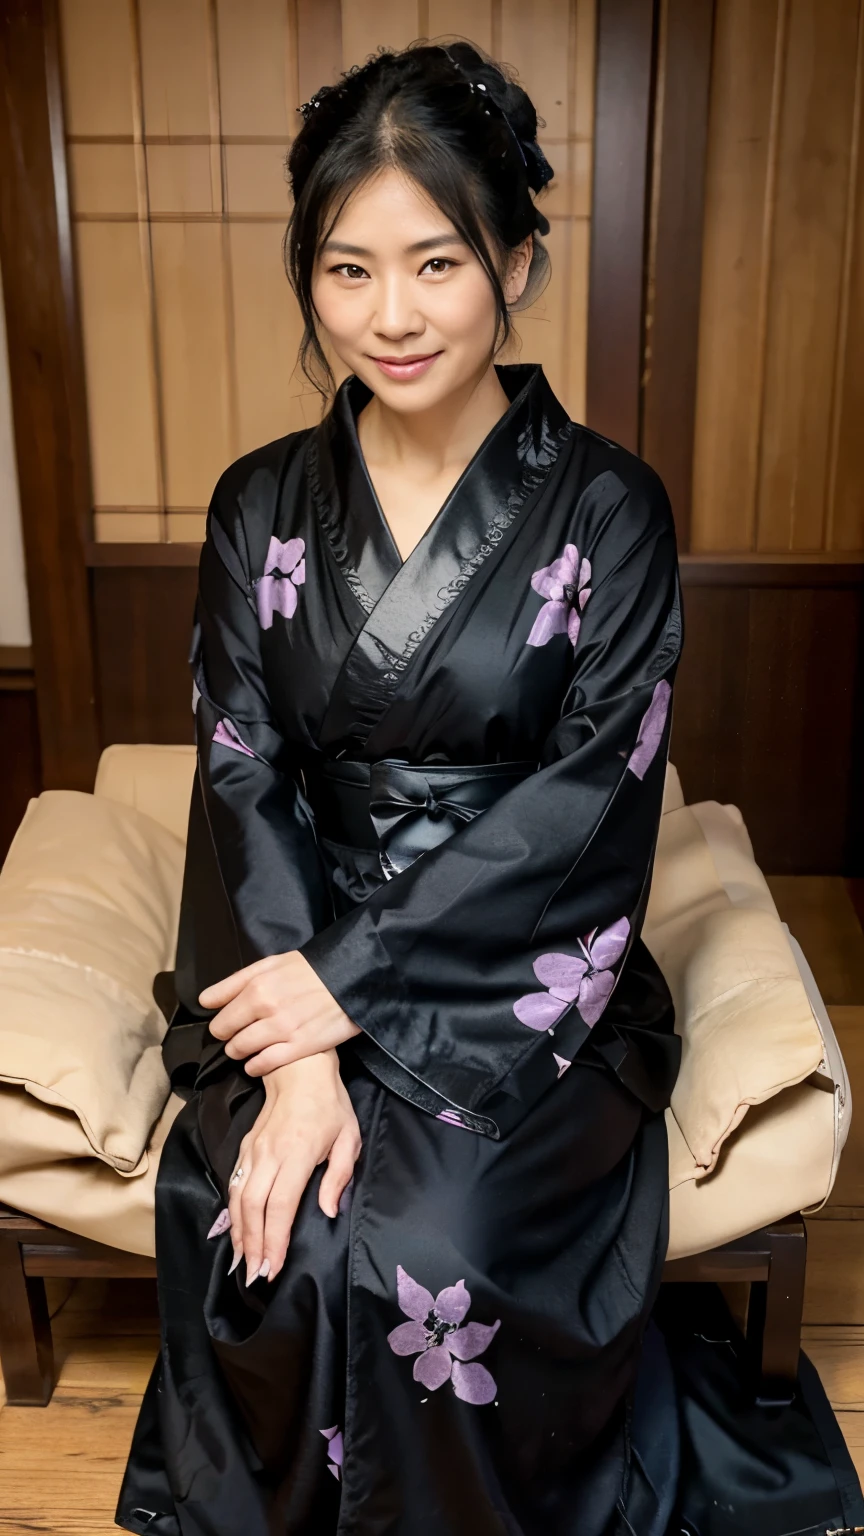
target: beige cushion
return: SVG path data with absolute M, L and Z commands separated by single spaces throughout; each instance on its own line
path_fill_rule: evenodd
M 101 754 L 94 789 L 95 796 L 129 805 L 151 817 L 185 843 L 192 785 L 196 767 L 196 748 L 191 745 L 117 745 L 108 746 Z
M 182 843 L 164 828 L 134 809 L 78 792 L 51 791 L 31 802 L 0 875 L 0 1082 L 19 1085 L 32 1096 L 77 1117 L 93 1153 L 124 1174 L 134 1171 L 143 1158 L 150 1133 L 167 1100 L 168 1086 L 159 1051 L 165 1025 L 150 991 L 155 973 L 173 965 L 184 852 Z M 0 1168 L 10 1153 L 5 1125 L 0 1144 Z
M 786 1090 L 749 1111 L 742 1127 L 724 1143 L 714 1172 L 703 1178 L 686 1177 L 671 1188 L 669 1259 L 704 1252 L 798 1211 L 820 1203 L 830 1178 L 834 1140 L 833 1094 L 807 1082 Z M 679 1176 L 690 1155 L 671 1110 L 667 1112 L 671 1176 Z
M 162 1145 L 183 1100 L 172 1094 L 153 1129 L 148 1149 L 132 1176 L 119 1177 L 116 1170 L 95 1156 L 77 1117 L 39 1103 L 21 1090 L 0 1086 L 0 1121 L 3 1127 L 3 1156 L 0 1165 L 0 1202 L 79 1235 L 126 1251 L 154 1256 L 155 1250 L 154 1218 L 155 1184 Z
M 734 903 L 720 878 L 708 840 L 694 808 L 686 806 L 663 815 L 644 937 L 665 975 L 675 1002 L 678 1031 L 682 1038 L 682 1064 L 672 1101 L 672 1113 L 693 1161 L 684 1177 L 697 1178 L 714 1169 L 722 1144 L 741 1122 L 749 1108 L 800 1082 L 818 1069 L 823 1053 L 822 1039 L 788 941 L 772 902 Z M 754 889 L 765 883 L 755 866 L 750 876 Z

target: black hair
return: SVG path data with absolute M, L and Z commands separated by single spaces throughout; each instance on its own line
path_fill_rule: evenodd
M 508 341 L 512 328 L 501 280 L 507 255 L 533 234 L 533 252 L 526 288 L 517 307 L 524 308 L 534 300 L 549 278 L 549 257 L 537 234 L 547 234 L 550 226 L 530 194 L 541 191 L 554 174 L 536 141 L 538 118 L 533 103 L 512 74 L 472 44 L 461 40 L 442 44 L 416 43 L 401 51 L 381 49 L 366 62 L 343 73 L 335 85 L 321 88 L 301 109 L 305 122 L 290 149 L 287 165 L 294 202 L 283 245 L 286 269 L 306 326 L 299 351 L 302 369 L 322 394 L 335 383 L 317 333 L 312 287 L 316 256 L 352 192 L 383 167 L 398 167 L 426 191 L 481 261 L 493 287 L 499 318 L 496 354 Z M 492 251 L 484 230 L 492 235 Z

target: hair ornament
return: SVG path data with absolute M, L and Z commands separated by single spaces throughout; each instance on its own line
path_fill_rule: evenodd
M 554 171 L 536 140 L 523 138 L 517 132 L 506 110 L 496 101 L 483 81 L 475 80 L 446 47 L 444 52 L 451 63 L 463 77 L 473 93 L 482 92 L 484 99 L 493 105 L 505 123 L 518 150 L 528 177 L 529 186 L 538 193 L 553 179 Z M 484 110 L 489 115 L 488 107 Z M 538 221 L 543 217 L 538 214 Z

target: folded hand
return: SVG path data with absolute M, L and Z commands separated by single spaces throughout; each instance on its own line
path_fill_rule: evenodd
M 199 1000 L 203 1008 L 219 1010 L 209 1025 L 212 1035 L 226 1042 L 225 1055 L 246 1062 L 246 1072 L 251 1076 L 263 1076 L 275 1069 L 331 1049 L 360 1032 L 338 1004 L 300 952 L 294 951 L 262 959 L 202 991 Z

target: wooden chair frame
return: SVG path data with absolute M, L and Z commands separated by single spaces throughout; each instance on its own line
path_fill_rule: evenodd
M 0 1205 L 0 1357 L 9 1405 L 44 1406 L 50 1401 L 55 1382 L 53 1343 L 44 1278 L 156 1278 L 156 1260 L 99 1244 Z M 705 1253 L 666 1262 L 663 1282 L 748 1282 L 751 1286 L 747 1333 L 759 1374 L 758 1403 L 767 1406 L 790 1402 L 795 1390 L 803 1309 L 807 1234 L 798 1214 Z

